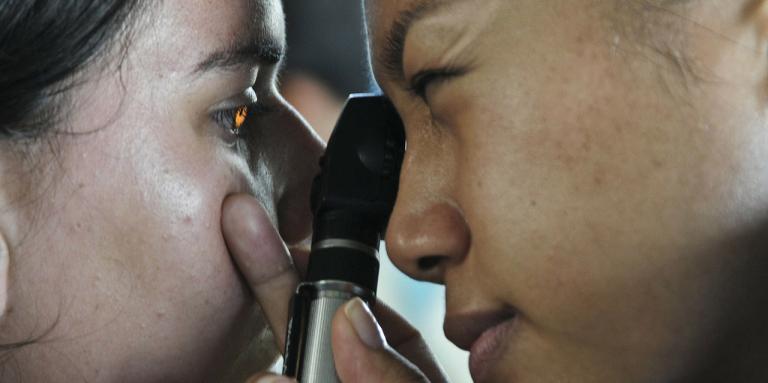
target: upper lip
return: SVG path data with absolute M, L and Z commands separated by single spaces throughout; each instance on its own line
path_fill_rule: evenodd
M 500 310 L 480 311 L 447 315 L 444 322 L 444 332 L 447 338 L 458 347 L 464 350 L 469 351 L 475 341 L 487 330 L 510 319 L 514 318 L 515 314 L 514 310 L 508 309 L 498 309 Z

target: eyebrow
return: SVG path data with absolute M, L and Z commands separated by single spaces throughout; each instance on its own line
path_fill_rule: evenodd
M 234 68 L 243 66 L 266 65 L 274 65 L 278 64 L 282 61 L 285 54 L 285 46 L 275 38 L 265 37 L 260 39 L 250 39 L 244 42 L 236 43 L 225 49 L 211 53 L 206 58 L 196 65 L 192 73 L 194 75 L 199 75 L 205 72 L 222 69 L 227 70 Z
M 377 59 L 389 76 L 395 79 L 400 80 L 404 79 L 403 62 L 404 51 L 406 38 L 413 24 L 439 9 L 453 2 L 451 1 L 420 0 L 416 2 L 404 10 L 399 13 L 385 38 L 382 53 Z

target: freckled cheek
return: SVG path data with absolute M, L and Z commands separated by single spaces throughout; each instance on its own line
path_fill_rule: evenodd
M 145 211 L 151 215 L 148 219 L 138 223 L 142 226 L 139 230 L 144 232 L 146 243 L 153 243 L 160 256 L 174 265 L 169 265 L 194 276 L 215 278 L 220 282 L 227 283 L 222 278 L 231 279 L 236 277 L 221 232 L 220 224 L 222 202 L 227 195 L 238 190 L 243 182 L 230 164 L 220 158 L 205 158 L 188 153 L 177 157 L 185 160 L 175 162 L 165 161 L 149 161 L 139 168 L 140 177 L 137 186 L 141 205 L 137 209 Z
M 653 273 L 641 270 L 637 257 L 617 261 L 616 256 L 627 249 L 612 241 L 610 236 L 618 225 L 612 227 L 600 222 L 590 222 L 589 218 L 600 221 L 601 208 L 592 209 L 588 198 L 574 194 L 564 179 L 569 173 L 552 172 L 535 163 L 522 163 L 504 158 L 520 158 L 512 153 L 502 155 L 504 146 L 511 152 L 530 150 L 510 136 L 496 135 L 494 141 L 475 136 L 467 139 L 461 155 L 464 159 L 459 171 L 459 198 L 472 232 L 472 263 L 483 279 L 472 282 L 485 285 L 524 312 L 530 320 L 538 325 L 584 336 L 598 336 L 607 330 L 605 320 L 595 321 L 596 317 L 612 319 L 610 330 L 618 330 L 632 323 L 627 319 L 644 312 L 643 292 L 632 287 L 632 283 L 646 285 Z
M 223 317 L 233 315 L 249 305 L 249 299 L 222 236 L 220 226 L 221 203 L 227 192 L 225 185 L 228 180 L 223 176 L 209 177 L 198 175 L 198 177 L 182 178 L 168 177 L 155 186 L 165 192 L 154 201 L 155 211 L 154 223 L 158 228 L 158 233 L 148 233 L 145 241 L 153 243 L 151 253 L 143 254 L 146 263 L 139 274 L 143 278 L 151 278 L 146 282 L 150 286 L 156 286 L 153 290 L 157 292 L 164 291 L 175 300 L 184 301 L 184 305 L 193 304 L 195 308 L 190 315 L 204 317 L 214 308 Z M 205 302 L 204 306 L 196 305 Z
M 208 176 L 199 170 L 192 171 L 166 168 L 150 172 L 140 186 L 143 200 L 161 222 L 165 230 L 177 230 L 185 228 L 200 230 L 206 228 L 211 229 L 218 213 L 220 205 L 225 193 L 222 187 L 220 178 Z
M 496 275 L 495 281 L 515 293 L 525 291 L 524 297 L 531 297 L 536 300 L 549 297 L 551 291 L 589 289 L 589 280 L 575 280 L 573 276 L 590 275 L 583 270 L 589 267 L 591 251 L 583 240 L 589 242 L 592 238 L 580 220 L 578 206 L 581 202 L 572 192 L 575 182 L 585 182 L 580 172 L 590 167 L 586 165 L 589 161 L 576 159 L 577 154 L 573 154 L 575 162 L 570 169 L 560 161 L 561 151 L 573 150 L 577 153 L 583 149 L 580 142 L 560 148 L 552 141 L 560 137 L 548 126 L 532 126 L 518 115 L 486 109 L 480 104 L 468 109 L 457 121 L 458 147 L 457 196 L 472 230 L 474 256 L 480 258 L 476 260 L 487 276 Z M 542 306 L 533 301 L 531 307 Z

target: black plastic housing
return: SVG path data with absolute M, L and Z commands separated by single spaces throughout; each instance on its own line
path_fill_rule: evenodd
M 378 248 L 396 199 L 399 181 L 399 175 L 405 149 L 405 135 L 402 121 L 390 101 L 384 95 L 351 95 L 331 136 L 325 153 L 320 162 L 321 172 L 313 181 L 311 204 L 314 216 L 313 246 L 327 239 L 342 239 L 354 241 L 374 249 Z M 324 250 L 311 252 L 306 281 L 334 280 L 349 281 L 370 289 L 375 292 L 379 267 L 378 258 L 361 252 L 357 254 L 350 250 Z

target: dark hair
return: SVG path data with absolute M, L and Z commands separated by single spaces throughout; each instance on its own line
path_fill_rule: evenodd
M 0 140 L 31 139 L 42 137 L 62 118 L 62 98 L 67 90 L 76 85 L 72 79 L 88 65 L 108 52 L 115 41 L 127 31 L 137 10 L 143 2 L 139 0 L 0 0 Z
M 0 0 L 0 142 L 38 139 L 50 132 L 65 116 L 66 91 L 77 85 L 76 77 L 90 64 L 109 54 L 114 46 L 121 48 L 116 58 L 121 60 L 128 45 L 131 29 L 146 2 L 141 0 Z M 25 346 L 37 343 L 44 339 L 56 325 L 58 318 L 42 334 L 23 341 L 0 345 L 0 380 L 6 381 L 7 374 L 14 374 L 6 369 L 6 364 L 13 352 Z
M 368 55 L 364 32 L 365 30 L 362 4 L 357 1 L 315 0 L 311 1 L 285 1 L 283 6 L 286 17 L 287 44 L 289 51 L 285 64 L 285 74 L 304 73 L 312 75 L 329 87 L 338 97 L 345 99 L 349 93 L 372 91 L 373 84 L 367 60 Z

